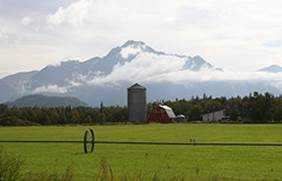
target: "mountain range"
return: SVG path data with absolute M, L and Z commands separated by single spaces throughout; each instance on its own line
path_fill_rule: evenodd
M 58 65 L 49 65 L 39 71 L 23 72 L 8 76 L 0 79 L 0 102 L 4 102 L 11 101 L 23 96 L 33 94 L 42 94 L 56 96 L 74 96 L 91 105 L 96 106 L 102 101 L 107 105 L 124 105 L 126 102 L 126 93 L 127 87 L 136 82 L 143 84 L 148 88 L 148 96 L 149 100 L 183 98 L 205 94 L 216 96 L 234 96 L 247 94 L 253 91 L 268 91 L 274 93 L 281 93 L 280 89 L 271 82 L 265 81 L 241 80 L 224 80 L 224 70 L 213 65 L 199 56 L 190 56 L 167 53 L 155 50 L 143 42 L 130 40 L 124 44 L 112 49 L 105 57 L 95 57 L 82 62 L 75 60 L 70 60 L 62 62 Z M 282 72 L 281 67 L 272 67 L 259 70 L 265 72 Z M 213 76 L 222 77 L 214 79 Z
M 88 105 L 77 98 L 73 97 L 64 97 L 54 96 L 36 95 L 28 95 L 11 102 L 4 103 L 8 106 L 11 107 L 69 107 L 67 106 L 74 107 L 81 107 L 86 106 Z

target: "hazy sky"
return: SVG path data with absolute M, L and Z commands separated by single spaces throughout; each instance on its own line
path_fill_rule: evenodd
M 176 53 L 190 55 L 201 55 L 209 62 L 217 66 L 234 71 L 252 71 L 267 65 L 275 64 L 282 65 L 282 1 L 274 0 L 166 0 L 56 0 L 40 1 L 36 0 L 0 0 L 0 77 L 12 73 L 42 68 L 48 64 L 54 64 L 67 59 L 75 59 L 84 60 L 96 56 L 103 56 L 112 48 L 120 45 L 130 39 L 144 41 L 155 49 L 171 53 Z

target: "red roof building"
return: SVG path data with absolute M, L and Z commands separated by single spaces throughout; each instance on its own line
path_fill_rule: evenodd
M 175 118 L 176 118 L 175 114 L 172 109 L 168 106 L 160 104 L 156 105 L 155 105 L 151 113 L 150 113 L 148 121 L 150 122 L 167 123 L 172 123 Z

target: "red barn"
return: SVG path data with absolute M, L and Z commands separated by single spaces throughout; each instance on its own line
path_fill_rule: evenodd
M 155 105 L 152 111 L 149 116 L 149 122 L 153 122 L 166 123 L 171 123 L 176 118 L 175 114 L 172 109 L 168 106 L 160 104 L 156 105 Z

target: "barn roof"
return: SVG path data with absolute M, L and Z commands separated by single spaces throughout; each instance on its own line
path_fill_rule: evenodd
M 135 89 L 142 90 L 146 90 L 146 88 L 137 83 L 128 88 L 129 89 Z
M 164 109 L 169 117 L 170 118 L 175 118 L 176 117 L 174 112 L 173 111 L 169 106 L 163 105 L 159 105 L 160 108 Z

